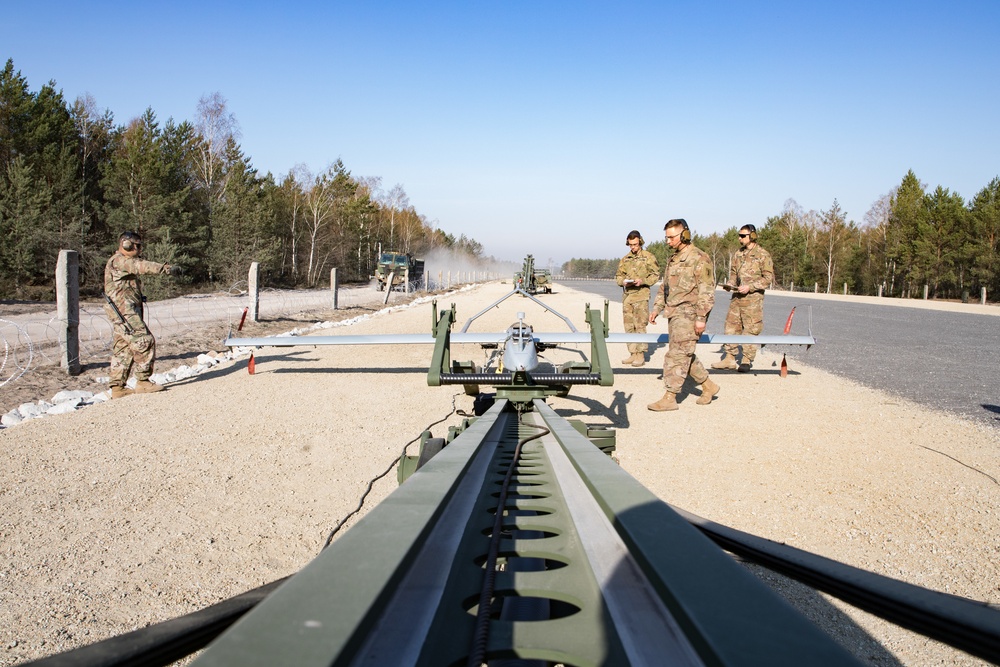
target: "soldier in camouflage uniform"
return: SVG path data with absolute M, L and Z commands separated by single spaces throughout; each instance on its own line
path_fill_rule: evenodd
M 630 251 L 620 261 L 616 275 L 616 283 L 623 288 L 623 308 L 624 328 L 626 333 L 645 333 L 648 320 L 650 288 L 659 279 L 659 270 L 656 258 L 642 247 L 644 242 L 638 230 L 632 230 L 627 236 L 627 245 Z M 623 364 L 639 367 L 645 365 L 645 355 L 649 346 L 643 343 L 629 343 L 628 348 L 630 356 L 622 360 Z
M 691 244 L 691 234 L 685 219 L 672 219 L 665 225 L 665 237 L 668 245 L 674 251 L 668 261 L 660 290 L 648 323 L 655 323 L 659 312 L 665 312 L 668 318 L 669 343 L 664 361 L 663 378 L 666 392 L 660 400 L 647 406 L 652 411 L 671 411 L 679 409 L 675 399 L 688 375 L 701 386 L 702 392 L 696 402 L 701 405 L 708 405 L 721 388 L 709 378 L 709 374 L 696 355 L 696 343 L 705 329 L 709 315 L 714 304 L 714 271 L 710 256 Z
M 106 314 L 113 326 L 112 358 L 110 368 L 111 398 L 121 398 L 134 392 L 125 386 L 129 376 L 134 368 L 137 383 L 134 393 L 149 393 L 162 390 L 162 386 L 150 382 L 155 356 L 155 340 L 143 319 L 140 274 L 176 274 L 179 268 L 138 258 L 143 244 L 137 232 L 124 232 L 119 238 L 119 248 L 106 264 L 105 275 Z
M 770 254 L 757 244 L 757 232 L 754 225 L 748 224 L 739 229 L 740 248 L 733 256 L 727 288 L 732 294 L 724 329 L 726 335 L 760 335 L 763 327 L 763 306 L 765 289 L 770 287 L 774 278 L 773 263 Z M 727 343 L 724 347 L 725 353 L 723 359 L 712 364 L 713 369 L 734 369 L 744 373 L 750 371 L 757 351 L 757 345 L 742 345 L 742 360 L 737 364 L 736 357 L 741 346 Z

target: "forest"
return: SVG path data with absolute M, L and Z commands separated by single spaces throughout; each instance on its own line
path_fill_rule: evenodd
M 227 289 L 244 281 L 251 261 L 259 262 L 267 286 L 312 287 L 323 284 L 334 266 L 343 281 L 368 280 L 381 249 L 424 254 L 440 249 L 465 260 L 483 260 L 483 245 L 463 234 L 457 237 L 433 226 L 410 203 L 402 184 L 384 190 L 379 177 L 355 177 L 339 159 L 317 174 L 300 164 L 282 176 L 260 175 L 239 144 L 239 124 L 219 92 L 198 100 L 194 121 L 159 120 L 153 110 L 119 125 L 110 110 L 101 110 L 89 94 L 67 103 L 53 80 L 34 92 L 10 59 L 0 74 L 0 299 L 51 299 L 58 249 L 74 249 L 80 253 L 82 293 L 95 295 L 102 290 L 103 268 L 121 230 L 135 230 L 144 236 L 146 258 L 184 267 L 182 281 L 165 281 L 153 290 Z M 986 288 L 988 295 L 1000 294 L 1000 178 L 994 178 L 969 200 L 941 185 L 930 190 L 911 170 L 866 212 L 862 223 L 848 219 L 835 199 L 827 211 L 805 211 L 792 199 L 765 221 L 743 220 L 723 233 L 698 234 L 698 220 L 690 220 L 696 245 L 712 255 L 719 283 L 726 278 L 733 252 L 738 248 L 737 228 L 749 222 L 758 226 L 760 243 L 774 258 L 776 285 L 788 289 L 848 293 L 910 297 L 958 299 Z M 614 277 L 618 257 L 610 259 L 571 259 L 561 267 L 567 277 Z M 667 253 L 660 228 L 641 230 L 651 242 L 646 245 L 664 263 Z
M 727 279 L 733 253 L 740 247 L 736 230 L 747 222 L 757 226 L 760 244 L 773 256 L 776 286 L 787 289 L 841 293 L 845 284 L 850 294 L 923 298 L 925 286 L 930 298 L 957 299 L 977 298 L 983 287 L 995 302 L 1000 289 L 1000 178 L 995 177 L 967 203 L 961 196 L 940 185 L 930 191 L 910 169 L 899 184 L 872 205 L 861 224 L 847 218 L 836 199 L 827 211 L 804 211 L 792 198 L 785 203 L 782 213 L 769 217 L 763 225 L 756 221 L 742 221 L 721 234 L 698 235 L 696 220 L 688 220 L 694 232 L 693 243 L 714 258 L 717 284 Z M 571 259 L 561 269 L 566 276 L 614 278 L 619 258 L 609 259 Z M 650 238 L 660 239 L 646 246 L 663 266 L 669 252 L 658 230 L 640 230 Z
M 183 267 L 181 281 L 162 281 L 148 290 L 226 289 L 245 280 L 251 262 L 259 262 L 265 285 L 307 288 L 328 283 L 330 269 L 336 267 L 341 281 L 368 280 L 381 249 L 423 254 L 441 249 L 468 261 L 482 259 L 483 247 L 473 239 L 434 228 L 411 204 L 401 184 L 384 190 L 379 177 L 354 177 L 339 158 L 318 174 L 300 164 L 282 176 L 260 175 L 240 146 L 238 122 L 219 92 L 199 99 L 194 121 L 158 120 L 153 108 L 121 125 L 88 94 L 68 103 L 52 80 L 33 93 L 25 79 L 8 59 L 0 78 L 0 299 L 49 299 L 54 295 L 54 272 L 60 248 L 79 251 L 81 293 L 91 295 L 102 292 L 104 266 L 123 230 L 135 230 L 143 236 L 145 258 Z

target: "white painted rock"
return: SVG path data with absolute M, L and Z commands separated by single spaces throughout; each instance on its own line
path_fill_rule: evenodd
M 51 400 L 52 404 L 57 404 L 75 399 L 79 399 L 77 403 L 91 399 L 93 397 L 93 393 L 85 390 L 64 390 L 57 393 Z
M 15 425 L 23 421 L 23 419 L 17 408 L 6 413 L 0 417 L 0 425 L 6 427 Z
M 209 367 L 220 362 L 214 357 L 207 354 L 199 354 L 197 358 L 197 363 L 201 366 Z
M 44 402 L 44 401 L 37 404 L 33 403 L 25 403 L 19 406 L 17 410 L 21 417 L 26 419 L 36 417 L 44 413 L 51 405 Z
M 74 399 L 63 401 L 46 410 L 45 414 L 50 415 L 63 414 L 75 411 L 77 407 L 83 400 L 79 398 L 74 398 Z

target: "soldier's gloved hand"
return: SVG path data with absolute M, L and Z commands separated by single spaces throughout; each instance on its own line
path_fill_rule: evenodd
M 168 273 L 173 276 L 178 276 L 183 274 L 183 268 L 177 265 L 168 265 Z

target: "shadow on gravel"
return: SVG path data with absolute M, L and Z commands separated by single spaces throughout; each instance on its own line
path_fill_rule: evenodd
M 628 417 L 627 406 L 632 397 L 630 393 L 627 397 L 624 392 L 616 390 L 610 403 L 606 405 L 602 402 L 593 399 L 570 395 L 564 399 L 580 404 L 580 409 L 562 407 L 555 410 L 557 414 L 565 418 L 576 418 L 582 415 L 590 417 L 599 416 L 608 420 L 610 426 L 617 428 L 628 428 L 630 423 Z
M 750 572 L 825 632 L 829 633 L 837 642 L 865 664 L 881 667 L 902 667 L 904 663 L 900 661 L 848 615 L 835 606 L 820 593 L 811 587 L 735 556 L 737 561 L 742 563 Z
M 219 367 L 204 371 L 194 376 L 173 382 L 170 386 L 177 386 L 226 376 L 238 372 L 247 373 L 248 359 L 240 359 L 224 367 Z M 303 354 L 307 351 L 297 351 L 275 356 L 267 357 L 265 362 L 269 363 L 276 361 L 301 361 L 293 358 Z M 282 372 L 278 370 L 261 369 L 260 365 L 264 362 L 257 358 L 256 362 L 257 368 L 254 374 L 265 374 L 271 372 Z M 293 369 L 288 369 L 297 372 L 303 372 Z

